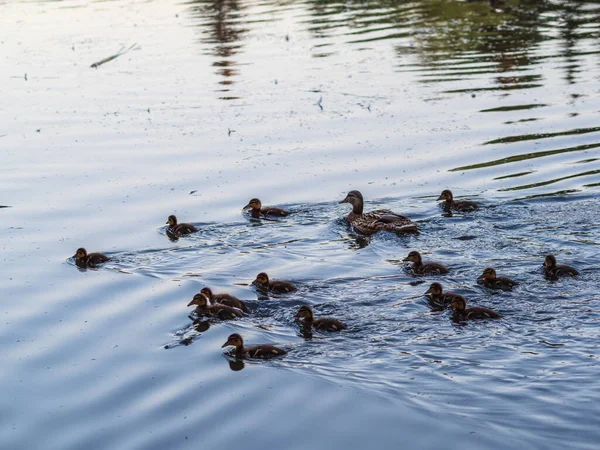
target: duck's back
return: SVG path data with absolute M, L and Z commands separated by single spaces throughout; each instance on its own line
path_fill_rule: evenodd
M 256 345 L 258 346 L 245 347 L 244 352 L 247 357 L 252 358 L 267 359 L 282 355 L 286 355 L 287 351 L 277 347 L 270 345 Z
M 228 306 L 240 309 L 245 312 L 249 312 L 244 302 L 231 294 L 224 293 L 222 294 L 214 294 L 211 300 L 215 303 L 217 303 Z
M 285 281 L 274 280 L 269 282 L 269 290 L 275 293 L 286 293 L 296 291 L 297 289 L 292 283 Z
M 434 262 L 427 262 L 422 264 L 415 267 L 413 265 L 413 270 L 416 274 L 423 275 L 430 275 L 445 274 L 449 272 L 447 268 L 441 264 Z
M 284 217 L 289 215 L 291 213 L 288 211 L 280 208 L 272 207 L 263 207 L 265 208 L 261 208 L 261 213 L 265 216 L 269 216 Z
M 348 220 L 356 230 L 364 234 L 372 234 L 378 231 L 387 230 L 385 231 L 412 233 L 417 232 L 417 225 L 406 217 L 388 210 L 384 209 L 372 211 L 364 214 L 349 213 Z
M 91 253 L 87 255 L 86 261 L 86 265 L 92 267 L 94 267 L 98 265 L 106 262 L 110 259 L 105 255 L 101 253 Z
M 339 320 L 332 318 L 322 318 L 316 319 L 313 323 L 313 327 L 318 330 L 331 331 L 337 331 L 347 329 L 347 325 Z
M 464 310 L 463 316 L 468 319 L 479 319 L 494 318 L 498 318 L 503 317 L 498 313 L 489 309 L 481 307 L 474 307 Z

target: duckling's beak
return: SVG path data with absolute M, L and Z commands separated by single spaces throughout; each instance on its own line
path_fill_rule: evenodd
M 227 341 L 223 344 L 221 348 L 226 348 L 224 347 L 230 346 L 232 345 L 229 340 Z
M 479 281 L 485 280 L 484 279 L 485 277 L 483 273 L 482 275 L 481 275 L 476 279 Z
M 169 224 L 169 221 L 167 221 L 166 224 Z
M 444 200 L 443 195 L 440 195 L 437 199 L 437 201 Z
M 251 206 L 252 205 L 248 204 L 241 209 L 244 210 L 251 208 Z
M 432 290 L 430 289 L 428 289 L 424 294 L 424 295 L 433 294 Z
M 187 305 L 188 307 L 194 305 L 195 303 L 195 301 L 193 300 Z
M 296 320 L 297 319 L 301 318 L 301 314 L 299 311 L 295 316 Z
M 404 258 L 402 261 L 405 262 L 409 262 L 410 261 L 409 257 Z

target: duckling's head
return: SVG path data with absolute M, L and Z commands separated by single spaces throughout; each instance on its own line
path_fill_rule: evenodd
M 171 227 L 173 227 L 177 225 L 177 219 L 175 215 L 170 215 L 166 223 L 167 224 Z
M 201 289 L 200 294 L 206 295 L 205 296 L 209 299 L 211 299 L 213 295 L 213 294 L 210 288 L 206 287 L 205 287 Z
M 403 259 L 404 262 L 414 262 L 418 263 L 422 262 L 422 258 L 419 252 L 417 251 L 411 251 L 406 258 Z
M 548 255 L 545 257 L 544 266 L 546 268 L 552 268 L 556 266 L 557 264 L 556 259 L 554 255 Z
M 187 305 L 188 307 L 194 305 L 195 305 L 199 307 L 205 307 L 211 304 L 208 297 L 202 293 L 200 293 L 195 295 L 194 296 L 191 302 Z
M 489 267 L 485 269 L 484 270 L 483 272 L 478 279 L 481 280 L 489 279 L 492 280 L 496 278 L 497 277 L 496 272 L 493 268 L 489 268 Z
M 243 339 L 240 334 L 234 333 L 229 336 L 227 340 L 222 346 L 222 348 L 229 346 L 233 346 L 237 348 L 239 348 L 243 347 Z
M 442 294 L 442 286 L 440 283 L 436 282 L 431 284 L 429 288 L 425 293 L 425 295 L 429 295 L 438 296 Z
M 466 300 L 462 297 L 456 296 L 453 300 L 451 304 L 450 309 L 455 312 L 463 312 L 466 308 Z
M 362 205 L 364 200 L 362 195 L 359 191 L 355 190 L 353 190 L 348 193 L 344 200 L 343 200 L 338 203 L 349 203 L 353 205 L 353 206 L 358 205 Z
M 78 248 L 74 256 L 77 260 L 81 260 L 86 258 L 87 256 L 87 252 L 85 248 Z
M 257 275 L 255 280 L 254 280 L 253 284 L 262 285 L 268 285 L 269 283 L 269 278 L 267 274 L 263 272 L 262 272 Z
M 449 190 L 444 190 L 440 195 L 437 200 L 440 201 L 440 200 L 451 201 L 453 200 L 453 195 L 451 191 Z
M 303 318 L 309 319 L 309 320 L 313 319 L 313 312 L 310 306 L 305 306 L 300 307 L 295 317 L 298 319 Z
M 258 198 L 254 198 L 249 201 L 249 203 L 242 209 L 247 209 L 260 210 L 262 206 L 261 202 Z

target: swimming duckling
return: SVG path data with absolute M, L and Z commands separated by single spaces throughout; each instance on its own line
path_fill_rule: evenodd
M 485 286 L 489 288 L 496 289 L 509 290 L 518 285 L 519 283 L 508 278 L 501 277 L 497 277 L 496 272 L 493 268 L 486 268 L 480 277 L 478 277 L 477 281 Z
M 347 325 L 339 320 L 334 318 L 320 318 L 315 320 L 313 313 L 312 308 L 308 306 L 301 306 L 296 315 L 296 319 L 299 319 L 303 318 L 303 326 L 307 328 L 311 328 L 312 327 L 318 330 L 335 332 L 340 330 L 347 329 Z
M 220 294 L 213 294 L 211 289 L 205 286 L 199 293 L 204 294 L 210 301 L 212 305 L 216 303 L 232 307 L 237 308 L 245 312 L 249 312 L 244 302 L 240 300 L 234 296 L 226 293 Z
M 454 299 L 464 299 L 461 295 L 451 292 L 444 292 L 441 284 L 436 282 L 431 284 L 428 290 L 423 295 L 429 296 L 432 302 L 436 305 L 443 306 L 447 306 L 451 304 Z
M 170 215 L 166 223 L 169 225 L 168 230 L 172 233 L 178 236 L 193 233 L 199 230 L 193 225 L 189 223 L 178 223 L 177 219 L 175 215 Z
M 347 220 L 357 232 L 369 235 L 382 230 L 394 232 L 409 233 L 418 233 L 417 225 L 406 217 L 385 209 L 372 211 L 368 213 L 363 214 L 364 204 L 363 196 L 359 191 L 353 190 L 348 193 L 345 199 L 338 203 L 350 203 L 353 207 L 352 212 L 347 216 Z
M 220 304 L 211 304 L 209 299 L 204 294 L 201 293 L 194 295 L 193 299 L 187 306 L 197 305 L 195 312 L 199 315 L 216 317 L 222 320 L 232 319 L 243 316 L 242 312 L 235 308 Z
M 423 263 L 421 255 L 418 251 L 411 251 L 406 258 L 403 259 L 404 262 L 413 262 L 411 268 L 414 274 L 419 275 L 430 275 L 445 274 L 449 272 L 447 268 L 441 264 L 435 262 L 431 262 Z
M 477 319 L 498 318 L 503 317 L 498 313 L 490 309 L 480 307 L 476 307 L 466 308 L 466 300 L 462 297 L 458 298 L 453 298 L 450 308 L 458 316 L 463 320 L 468 319 Z
M 579 275 L 579 272 L 575 268 L 565 265 L 557 265 L 556 259 L 554 255 L 546 255 L 544 263 L 544 268 L 545 276 L 550 279 L 556 279 L 559 277 L 569 276 L 571 277 Z
M 94 268 L 101 264 L 106 262 L 111 259 L 105 255 L 101 253 L 90 253 L 88 254 L 85 248 L 79 248 L 74 256 L 76 265 L 80 267 L 87 267 Z
M 222 346 L 222 348 L 229 346 L 235 346 L 235 356 L 238 358 L 250 358 L 269 359 L 278 356 L 285 355 L 287 351 L 272 345 L 258 345 L 245 348 L 242 336 L 236 333 L 235 333 L 229 336 L 227 340 Z
M 272 207 L 265 207 L 263 208 L 260 200 L 256 198 L 252 198 L 249 202 L 243 209 L 247 209 L 250 208 L 250 213 L 251 217 L 256 218 L 264 217 L 268 216 L 283 217 L 287 216 L 292 213 L 288 211 L 280 208 Z
M 286 293 L 296 291 L 297 289 L 292 283 L 285 281 L 274 280 L 270 280 L 266 273 L 263 272 L 258 274 L 256 278 L 252 284 L 256 285 L 258 289 L 264 292 L 268 292 L 268 291 L 279 294 L 282 293 Z
M 469 201 L 455 201 L 453 198 L 453 193 L 449 190 L 444 190 L 438 198 L 437 201 L 443 200 L 446 202 L 442 205 L 444 208 L 462 212 L 467 212 L 475 210 L 479 207 L 476 203 Z

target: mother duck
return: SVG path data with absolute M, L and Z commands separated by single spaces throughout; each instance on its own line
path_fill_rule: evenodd
M 349 192 L 344 200 L 339 203 L 349 203 L 353 205 L 353 210 L 347 217 L 348 222 L 352 225 L 355 230 L 363 234 L 369 235 L 382 230 L 394 232 L 407 233 L 418 233 L 417 225 L 406 217 L 385 209 L 372 211 L 367 213 L 363 213 L 364 204 L 363 195 L 358 191 L 354 190 Z

